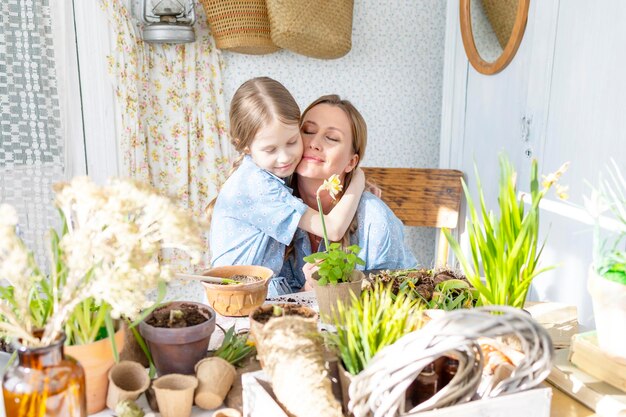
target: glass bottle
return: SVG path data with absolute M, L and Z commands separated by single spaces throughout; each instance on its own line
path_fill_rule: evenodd
M 434 362 L 425 366 L 416 379 L 411 384 L 407 390 L 408 398 L 412 408 L 431 398 L 439 389 L 439 377 L 435 369 L 435 365 Z
M 6 417 L 87 417 L 85 379 L 83 368 L 75 359 L 65 356 L 63 346 L 65 335 L 54 343 L 44 347 L 32 348 L 21 345 L 17 347 L 17 362 L 7 370 L 3 378 L 2 385 Z

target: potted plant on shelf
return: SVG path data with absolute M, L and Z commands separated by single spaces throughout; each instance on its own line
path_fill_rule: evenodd
M 115 333 L 115 319 L 122 317 L 132 320 L 140 319 L 140 312 L 154 303 L 145 296 L 149 291 L 163 284 L 170 276 L 169 270 L 158 265 L 157 255 L 162 248 L 177 248 L 191 253 L 198 261 L 202 248 L 201 232 L 189 214 L 148 186 L 129 180 L 114 180 L 104 186 L 98 186 L 85 177 L 79 177 L 66 184 L 57 185 L 55 203 L 63 220 L 60 237 L 53 229 L 50 234 L 50 266 L 48 275 L 43 274 L 35 262 L 33 255 L 16 235 L 17 214 L 10 206 L 0 205 L 0 275 L 10 284 L 0 289 L 0 329 L 20 342 L 18 362 L 4 376 L 3 389 L 9 417 L 22 407 L 31 407 L 34 415 L 46 415 L 45 399 L 54 392 L 65 408 L 60 413 L 67 416 L 86 415 L 84 404 L 86 392 L 89 413 L 103 409 L 106 396 L 107 382 L 101 385 L 100 392 L 89 378 L 90 368 L 86 368 L 87 381 L 85 387 L 83 370 L 77 378 L 51 378 L 57 366 L 68 368 L 69 359 L 64 359 L 62 341 L 90 344 Z M 40 369 L 35 360 L 54 360 L 55 365 Z M 112 360 L 99 365 L 106 381 L 108 368 L 113 364 Z M 115 357 L 118 351 L 114 342 L 110 348 Z M 98 390 L 98 399 L 91 396 Z M 109 346 L 116 339 L 110 338 Z
M 508 305 L 519 308 L 523 308 L 532 280 L 541 273 L 554 267 L 539 268 L 539 259 L 544 245 L 539 246 L 539 203 L 552 186 L 556 185 L 557 193 L 563 195 L 565 191 L 557 182 L 568 167 L 568 163 L 564 164 L 554 173 L 545 176 L 540 189 L 537 160 L 532 160 L 530 186 L 530 207 L 526 210 L 523 196 L 518 196 L 517 183 L 517 175 L 506 155 L 500 155 L 500 174 L 498 194 L 498 204 L 500 212 L 498 218 L 487 209 L 479 177 L 476 171 L 476 177 L 480 206 L 477 210 L 466 184 L 462 179 L 462 183 L 467 202 L 468 217 L 467 231 L 470 247 L 470 258 L 466 257 L 459 244 L 447 229 L 443 231 L 468 280 L 478 292 L 478 305 Z M 484 272 L 484 283 L 481 279 L 481 271 Z
M 221 345 L 212 357 L 206 358 L 197 363 L 195 367 L 196 374 L 199 384 L 195 393 L 195 404 L 201 408 L 206 409 L 212 409 L 216 408 L 222 404 L 232 385 L 237 373 L 235 367 L 255 351 L 254 344 L 248 341 L 248 334 L 235 334 L 235 326 L 224 332 L 224 339 Z
M 626 359 L 626 332 L 624 332 L 624 323 L 626 323 L 626 250 L 624 246 L 626 239 L 626 180 L 617 163 L 612 160 L 613 166 L 609 171 L 608 178 L 602 178 L 598 189 L 593 191 L 591 198 L 586 201 L 588 209 L 596 220 L 596 226 L 594 232 L 594 246 L 593 263 L 589 271 L 588 289 L 592 298 L 598 342 L 601 349 L 613 356 Z M 610 230 L 613 234 L 603 239 L 601 234 L 601 225 Z M 600 216 L 607 210 L 613 214 L 614 219 Z
M 360 295 L 364 275 L 362 271 L 355 269 L 356 265 L 365 265 L 365 262 L 357 256 L 361 249 L 356 245 L 349 246 L 344 250 L 340 243 L 329 243 L 326 230 L 322 205 L 320 195 L 321 191 L 327 191 L 334 200 L 342 188 L 338 175 L 333 175 L 321 185 L 317 191 L 317 202 L 323 228 L 323 233 L 325 251 L 314 253 L 304 258 L 306 262 L 319 265 L 319 269 L 311 275 L 321 317 L 324 321 L 329 319 L 339 300 L 346 303 L 351 301 L 351 293 Z

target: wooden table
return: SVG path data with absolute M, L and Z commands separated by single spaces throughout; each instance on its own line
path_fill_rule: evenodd
M 552 388 L 553 394 L 551 406 L 551 417 L 582 417 L 597 416 L 594 411 L 588 408 L 584 405 L 558 389 L 558 388 L 546 382 L 544 384 Z

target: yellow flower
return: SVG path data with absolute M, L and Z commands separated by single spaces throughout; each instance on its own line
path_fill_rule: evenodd
M 328 180 L 324 180 L 323 184 L 319 188 L 317 192 L 318 198 L 321 190 L 327 190 L 333 200 L 336 200 L 336 196 L 342 189 L 341 182 L 337 174 L 333 174 Z
M 561 176 L 566 172 L 569 167 L 570 162 L 565 162 L 556 172 L 548 174 L 543 176 L 542 186 L 547 189 L 548 188 L 549 188 L 558 181 Z
M 563 200 L 567 200 L 569 197 L 568 191 L 569 187 L 560 184 L 556 184 L 556 193 L 559 199 Z

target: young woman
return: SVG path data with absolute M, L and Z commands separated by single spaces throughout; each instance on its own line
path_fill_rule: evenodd
M 304 147 L 303 156 L 297 168 L 292 182 L 296 194 L 310 207 L 317 207 L 316 192 L 320 185 L 333 174 L 339 175 L 345 190 L 354 179 L 353 175 L 364 155 L 367 142 L 367 128 L 364 119 L 352 104 L 336 95 L 321 96 L 303 112 L 301 130 Z M 411 268 L 417 266 L 416 258 L 404 243 L 404 226 L 383 201 L 366 190 L 362 195 L 357 210 L 348 230 L 341 240 L 344 245 L 357 244 L 361 249 L 359 255 L 366 263 L 362 270 Z M 281 275 L 285 277 L 293 292 L 305 289 L 306 279 L 317 267 L 305 263 L 302 258 L 314 252 L 325 250 L 322 238 L 299 228 L 288 251 Z M 325 213 L 330 212 L 334 203 L 327 193 L 322 193 L 322 206 Z

